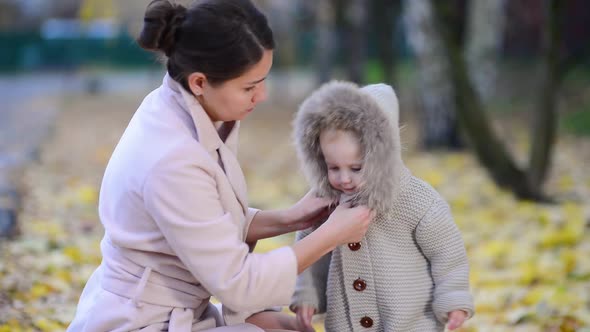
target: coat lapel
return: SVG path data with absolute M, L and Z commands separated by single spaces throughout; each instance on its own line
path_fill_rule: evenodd
M 192 119 L 197 132 L 198 141 L 214 159 L 220 158 L 221 162 L 220 164 L 245 215 L 248 211 L 247 188 L 243 173 L 236 156 L 237 150 L 237 142 L 239 126 L 239 122 L 229 123 L 224 123 L 220 131 L 223 133 L 223 140 L 211 120 L 202 107 L 194 97 L 173 80 L 167 76 L 165 80 L 167 85 L 178 94 L 177 102 L 188 112 Z
M 244 176 L 238 161 L 232 151 L 224 144 L 222 144 L 219 149 L 219 153 L 223 166 L 226 175 L 238 200 L 242 206 L 243 211 L 244 209 L 244 214 L 246 214 L 248 209 L 247 194 L 247 188 Z

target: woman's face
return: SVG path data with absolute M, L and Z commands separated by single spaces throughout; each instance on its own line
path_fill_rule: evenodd
M 265 50 L 260 61 L 239 77 L 225 82 L 220 85 L 213 86 L 207 82 L 206 77 L 202 83 L 197 98 L 213 122 L 214 121 L 232 121 L 244 119 L 247 115 L 253 111 L 257 104 L 267 99 L 266 79 L 272 65 L 273 57 L 273 50 Z

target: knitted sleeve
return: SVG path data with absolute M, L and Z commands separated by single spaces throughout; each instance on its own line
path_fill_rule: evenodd
M 326 285 L 331 257 L 331 253 L 328 253 L 304 271 L 297 277 L 294 295 L 293 295 L 290 308 L 293 312 L 298 305 L 306 304 L 316 308 L 316 313 L 324 313 L 326 310 Z M 298 231 L 296 235 L 296 241 L 300 240 L 311 233 L 315 228 L 311 227 L 302 231 Z
M 435 285 L 433 305 L 434 312 L 438 320 L 446 324 L 449 312 L 460 309 L 466 311 L 469 319 L 474 313 L 473 299 L 469 289 L 469 267 L 465 247 L 460 233 L 453 220 L 449 206 L 443 199 L 437 198 L 416 229 L 416 242 L 430 262 L 432 275 Z

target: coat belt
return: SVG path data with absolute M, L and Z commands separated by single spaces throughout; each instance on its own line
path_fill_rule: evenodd
M 131 260 L 122 253 L 122 249 L 112 244 L 106 236 L 101 245 L 103 256 L 101 285 L 103 289 L 123 297 L 131 299 L 135 305 L 140 306 L 145 303 L 176 308 L 190 308 L 191 314 L 199 318 L 206 309 L 209 302 L 210 294 L 201 287 L 181 280 L 160 274 L 149 266 L 141 266 Z

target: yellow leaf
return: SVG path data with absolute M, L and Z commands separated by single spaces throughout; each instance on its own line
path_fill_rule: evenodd
M 97 201 L 98 197 L 98 193 L 96 189 L 94 187 L 85 185 L 79 188 L 78 187 L 77 196 L 78 200 L 83 203 L 88 204 L 95 204 Z
M 496 258 L 504 257 L 512 251 L 513 244 L 507 241 L 498 240 L 490 241 L 484 244 L 482 249 L 484 254 L 489 257 Z
M 52 292 L 53 289 L 48 285 L 47 284 L 37 283 L 38 284 L 33 285 L 30 291 L 30 295 L 33 299 L 37 299 L 45 296 Z
M 527 285 L 531 283 L 539 278 L 539 272 L 535 263 L 536 262 L 528 261 L 520 264 L 519 265 L 519 270 L 520 274 L 519 283 Z
M 57 323 L 53 321 L 49 320 L 45 318 L 42 318 L 35 320 L 34 325 L 42 331 L 44 332 L 63 331 L 64 327 Z
M 442 174 L 438 171 L 434 170 L 428 170 L 423 176 L 424 181 L 428 182 L 428 183 L 434 187 L 439 187 L 442 183 L 444 178 Z
M 71 246 L 70 246 L 63 248 L 63 253 L 68 257 L 75 263 L 80 263 L 84 260 L 84 256 L 81 252 L 79 248 Z
M 547 226 L 551 223 L 551 219 L 549 213 L 546 211 L 541 211 L 539 215 L 539 216 L 538 220 L 541 226 Z
M 466 159 L 464 154 L 455 153 L 453 154 L 449 154 L 444 160 L 444 164 L 445 168 L 451 169 L 454 170 L 461 170 L 465 167 L 466 163 Z
M 324 332 L 324 322 L 322 321 L 315 321 L 317 322 L 313 322 L 312 324 L 316 332 Z
M 565 272 L 566 273 L 568 274 L 572 272 L 576 268 L 577 260 L 577 254 L 578 254 L 575 250 L 569 249 L 567 249 L 561 252 L 561 259 L 564 264 Z
M 64 269 L 60 269 L 55 272 L 56 277 L 57 277 L 61 280 L 68 283 L 71 283 L 73 279 L 72 280 L 72 275 L 70 271 Z
M 456 197 L 452 200 L 450 202 L 453 212 L 457 213 L 457 212 L 466 210 L 469 206 L 469 199 L 466 195 L 462 195 L 457 197 Z
M 281 247 L 285 245 L 273 238 L 268 238 L 270 239 L 259 240 L 255 248 L 255 252 L 260 253 L 265 253 Z
M 541 302 L 547 295 L 548 289 L 545 287 L 536 287 L 532 289 L 522 298 L 521 302 L 525 305 L 529 306 L 531 305 L 535 305 Z
M 544 231 L 541 237 L 541 246 L 547 248 L 560 246 L 565 245 L 574 245 L 578 243 L 583 237 L 583 233 L 577 227 L 568 225 L 560 229 L 550 228 Z
M 582 218 L 583 214 L 583 209 L 581 205 L 576 203 L 570 202 L 565 202 L 562 206 L 562 210 L 563 210 L 568 220 L 569 219 L 578 219 Z
M 578 308 L 584 305 L 584 301 L 574 293 L 569 291 L 564 287 L 558 287 L 553 293 L 551 297 L 549 297 L 548 302 L 553 307 L 560 309 L 564 309 L 569 312 L 572 309 Z
M 558 186 L 561 190 L 566 191 L 571 190 L 573 187 L 575 183 L 571 176 L 568 175 L 564 175 L 560 177 L 557 183 Z

